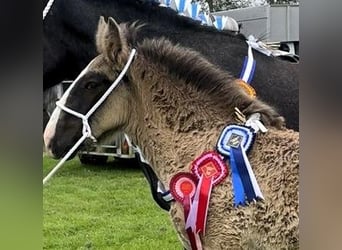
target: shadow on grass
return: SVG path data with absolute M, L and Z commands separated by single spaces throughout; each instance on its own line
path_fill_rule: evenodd
M 79 163 L 82 167 L 90 171 L 98 172 L 101 171 L 116 171 L 114 170 L 127 171 L 134 172 L 141 171 L 141 169 L 138 163 L 135 159 L 115 159 L 113 160 L 109 160 L 104 164 L 99 165 L 89 164 L 85 164 Z
M 106 163 L 102 164 L 82 164 L 78 157 L 74 157 L 74 158 L 64 163 L 61 169 L 55 174 L 61 176 L 67 176 L 65 175 L 72 176 L 72 175 L 79 176 L 88 175 L 91 173 L 97 173 L 99 174 L 109 172 L 107 173 L 113 174 L 117 173 L 120 174 L 141 173 L 142 176 L 144 174 L 135 159 L 109 159 Z M 43 159 L 43 171 L 44 177 L 57 165 L 58 161 L 46 156 Z

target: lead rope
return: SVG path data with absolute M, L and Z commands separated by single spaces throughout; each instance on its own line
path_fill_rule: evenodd
M 132 62 L 136 53 L 136 49 L 132 49 L 131 53 L 126 64 L 121 72 L 118 77 L 109 88 L 103 95 L 89 111 L 84 115 L 65 106 L 57 101 L 56 103 L 57 107 L 70 114 L 82 119 L 83 126 L 82 131 L 82 136 L 60 161 L 50 172 L 43 180 L 43 186 L 72 154 L 86 138 L 90 138 L 96 141 L 96 139 L 92 136 L 90 127 L 88 121 L 88 119 L 105 100 L 122 79 L 126 73 Z M 69 88 L 73 87 L 73 83 Z M 78 77 L 74 83 L 79 79 Z
M 45 17 L 49 11 L 54 1 L 55 0 L 49 0 L 43 11 L 43 19 L 44 21 Z

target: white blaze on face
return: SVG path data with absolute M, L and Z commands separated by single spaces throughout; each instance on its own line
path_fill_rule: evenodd
M 55 135 L 57 123 L 59 119 L 61 111 L 61 109 L 57 106 L 56 106 L 48 122 L 44 131 L 44 143 L 47 151 L 49 155 L 52 155 L 51 148 L 51 142 Z M 80 78 L 87 73 L 89 67 L 94 60 L 92 60 L 87 66 L 79 75 L 75 80 L 69 87 L 58 102 L 64 106 L 71 90 L 75 85 Z

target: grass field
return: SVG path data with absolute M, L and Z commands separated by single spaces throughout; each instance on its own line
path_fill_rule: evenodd
M 110 162 L 103 166 L 82 166 L 77 157 L 74 160 L 67 162 L 43 188 L 43 241 L 44 249 L 143 249 L 170 250 L 175 249 L 179 250 L 183 249 L 174 231 L 167 212 L 159 208 L 152 198 L 147 182 L 140 170 L 129 166 L 118 165 Z M 55 166 L 56 161 L 43 156 L 43 165 L 44 177 Z

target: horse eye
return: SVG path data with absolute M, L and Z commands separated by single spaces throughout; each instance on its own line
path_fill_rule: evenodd
M 87 84 L 86 82 L 85 88 L 88 89 L 93 89 L 97 87 L 99 85 L 95 82 L 88 82 Z

